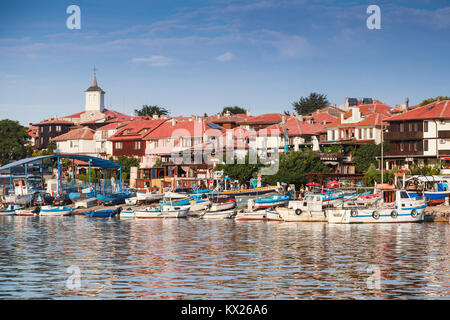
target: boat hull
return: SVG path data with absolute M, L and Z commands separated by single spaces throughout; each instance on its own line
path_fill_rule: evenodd
M 373 223 L 403 223 L 424 222 L 424 210 L 426 205 L 417 207 L 411 208 L 402 208 L 399 210 L 394 208 L 384 209 L 358 209 L 356 214 L 352 214 L 352 209 L 339 209 L 327 210 L 328 222 L 332 224 L 350 224 Z
M 201 215 L 200 218 L 203 219 L 229 219 L 233 217 L 236 213 L 236 210 L 227 210 L 225 211 L 220 211 L 212 212 L 208 211 Z
M 240 212 L 235 216 L 235 220 L 238 221 L 255 221 L 260 220 L 264 221 L 266 218 L 266 210 L 259 210 L 257 211 L 251 211 L 253 212 L 246 211 Z
M 326 222 L 328 221 L 324 211 L 301 211 L 300 214 L 297 214 L 295 209 L 287 208 L 277 208 L 276 210 L 279 214 L 283 221 L 288 222 Z

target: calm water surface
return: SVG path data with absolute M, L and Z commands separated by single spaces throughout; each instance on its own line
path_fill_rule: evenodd
M 363 225 L 331 225 L 319 223 L 240 222 L 230 220 L 204 221 L 196 219 L 164 220 L 130 220 L 86 218 L 82 216 L 66 217 L 0 217 L 0 299 L 57 298 L 121 299 L 126 298 L 163 299 L 354 299 L 394 299 L 429 298 L 450 299 L 450 225 L 446 223 Z M 71 265 L 80 268 L 80 289 L 67 288 L 67 281 L 72 274 L 67 272 Z M 367 279 L 376 278 L 369 270 L 380 270 L 380 289 L 368 287 Z

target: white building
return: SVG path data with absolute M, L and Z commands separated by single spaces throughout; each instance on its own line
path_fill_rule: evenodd
M 96 143 L 94 139 L 94 132 L 91 128 L 83 127 L 81 128 L 73 129 L 66 133 L 62 135 L 56 137 L 52 139 L 56 144 L 61 153 L 74 153 L 86 155 L 96 156 Z

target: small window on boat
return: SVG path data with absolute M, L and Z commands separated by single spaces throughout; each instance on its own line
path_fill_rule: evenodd
M 316 197 L 316 200 L 319 201 L 322 199 L 320 197 Z
M 307 206 L 307 203 L 305 202 L 304 201 L 303 206 Z
M 402 199 L 408 199 L 409 197 L 406 191 L 402 191 L 400 195 Z

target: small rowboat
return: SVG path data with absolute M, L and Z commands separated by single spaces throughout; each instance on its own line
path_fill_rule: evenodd
M 254 209 L 264 209 L 276 207 L 286 205 L 291 198 L 290 195 L 273 195 L 266 198 L 259 199 L 255 200 L 255 204 Z
M 16 214 L 16 210 L 18 210 L 22 208 L 20 205 L 12 204 L 10 204 L 6 209 L 2 210 L 0 210 L 0 216 L 9 216 L 14 215 Z
M 104 210 L 97 210 L 85 211 L 86 218 L 87 217 L 95 217 L 108 218 L 120 213 L 122 208 L 121 207 L 117 207 L 119 208 Z
M 217 211 L 213 212 L 209 211 L 204 211 L 200 216 L 201 219 L 229 219 L 235 216 L 237 212 L 236 210 L 232 209 L 233 210 Z
M 55 207 L 47 206 L 43 206 L 40 211 L 39 214 L 41 216 L 66 216 L 71 214 L 74 209 L 71 207 L 61 206 Z
M 135 212 L 136 218 L 142 219 L 155 218 L 187 218 L 190 206 L 176 206 L 162 205 L 160 209 L 158 208 L 148 208 L 141 210 Z
M 212 201 L 209 209 L 207 210 L 210 212 L 214 212 L 228 210 L 232 209 L 236 207 L 236 201 L 233 197 L 233 199 L 229 199 L 225 201 L 221 201 L 217 202 Z
M 119 215 L 120 219 L 131 218 L 136 218 L 136 214 L 135 211 L 130 208 L 127 209 L 123 210 L 122 210 Z

